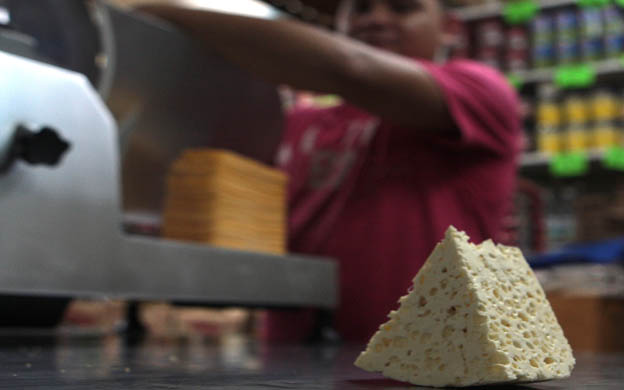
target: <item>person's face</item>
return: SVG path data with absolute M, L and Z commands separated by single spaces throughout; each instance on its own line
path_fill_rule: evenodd
M 444 13 L 439 0 L 345 0 L 350 3 L 347 7 L 348 11 L 346 15 L 346 32 L 354 38 L 379 48 L 407 56 L 414 57 L 432 59 L 438 47 L 442 43 L 443 35 Z

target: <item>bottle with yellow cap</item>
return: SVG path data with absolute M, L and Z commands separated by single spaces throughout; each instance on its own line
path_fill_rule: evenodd
M 593 123 L 593 127 L 591 132 L 592 146 L 596 148 L 603 149 L 615 146 L 619 143 L 619 130 L 617 124 L 618 118 L 621 108 L 621 100 L 612 92 L 608 90 L 598 90 L 593 95 L 591 99 L 591 106 Z
M 574 94 L 566 97 L 563 104 L 565 113 L 566 125 L 563 131 L 564 144 L 567 151 L 584 151 L 588 148 L 590 139 L 588 129 L 590 111 L 590 107 L 586 98 L 581 95 Z
M 562 147 L 560 128 L 562 115 L 560 106 L 557 101 L 557 91 L 555 87 L 551 85 L 542 85 L 538 93 L 538 101 L 536 109 L 536 118 L 537 150 L 542 153 L 549 154 L 554 154 L 560 152 Z

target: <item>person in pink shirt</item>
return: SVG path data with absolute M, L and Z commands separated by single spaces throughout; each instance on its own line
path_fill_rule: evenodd
M 517 96 L 499 72 L 469 60 L 436 61 L 437 55 L 453 38 L 447 33 L 448 17 L 440 0 L 344 0 L 339 8 L 339 33 L 326 31 L 294 21 L 270 21 L 167 6 L 150 6 L 143 9 L 166 18 L 195 33 L 226 58 L 268 80 L 305 90 L 340 95 L 345 102 L 330 108 L 297 108 L 289 114 L 276 164 L 289 174 L 289 251 L 331 257 L 340 264 L 340 304 L 334 315 L 334 325 L 343 339 L 366 341 L 397 305 L 397 299 L 406 293 L 411 281 L 450 224 L 466 232 L 475 241 L 501 237 L 504 218 L 510 211 L 521 134 Z M 265 335 L 270 340 L 301 340 L 314 332 L 315 312 L 308 310 L 270 312 Z

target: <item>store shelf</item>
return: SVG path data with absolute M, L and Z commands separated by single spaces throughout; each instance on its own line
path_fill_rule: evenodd
M 457 8 L 453 12 L 460 20 L 467 21 L 472 21 L 502 16 L 504 9 L 504 4 L 501 0 L 478 5 L 462 7 Z M 513 72 L 513 76 L 517 78 L 523 85 L 529 85 L 539 83 L 552 82 L 559 67 L 549 67 L 551 68 L 535 69 L 524 71 Z M 624 66 L 621 59 L 617 58 L 588 62 L 595 72 L 597 78 L 603 78 L 606 76 L 620 74 L 624 73 Z M 541 9 L 549 9 L 558 7 L 575 5 L 578 0 L 543 0 L 539 2 Z M 584 65 L 584 62 L 579 65 Z
M 467 21 L 471 21 L 501 16 L 503 11 L 503 6 L 502 2 L 493 2 L 479 5 L 462 7 L 453 10 L 453 12 L 460 20 Z M 543 9 L 555 8 L 557 7 L 574 5 L 578 2 L 575 0 L 543 0 L 539 2 L 540 4 L 540 8 Z
M 539 152 L 531 152 L 527 153 L 524 153 L 520 161 L 520 167 L 530 167 L 546 165 L 550 160 L 550 156 Z
M 551 159 L 551 155 L 539 152 L 531 152 L 527 153 L 524 153 L 520 161 L 520 166 L 523 168 L 546 166 L 550 163 Z M 588 160 L 591 162 L 596 162 L 601 161 L 604 155 L 604 150 L 590 150 L 588 153 Z
M 515 72 L 512 74 L 521 80 L 523 84 L 530 84 L 550 82 L 554 80 L 555 74 L 557 68 L 546 68 L 542 69 L 537 69 L 525 71 Z M 624 66 L 620 59 L 614 58 L 616 59 L 610 59 L 592 62 L 591 63 L 598 78 L 606 76 L 624 73 Z

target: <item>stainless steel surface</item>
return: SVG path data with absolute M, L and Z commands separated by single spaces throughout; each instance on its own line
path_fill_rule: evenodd
M 146 238 L 131 238 L 121 234 L 118 140 L 115 124 L 108 111 L 84 76 L 48 65 L 0 52 L 0 140 L 5 146 L 19 123 L 34 128 L 46 125 L 56 128 L 62 137 L 71 143 L 71 148 L 58 166 L 53 168 L 33 167 L 18 161 L 0 178 L 0 293 L 84 296 L 115 296 L 124 298 L 182 300 L 206 303 L 270 306 L 308 306 L 333 307 L 336 303 L 337 268 L 329 261 L 255 254 Z
M 281 138 L 282 118 L 280 101 L 274 86 L 258 80 L 221 59 L 206 48 L 162 21 L 121 10 L 102 0 L 78 0 L 60 3 L 55 0 L 32 2 L 9 0 L 7 9 L 12 20 L 10 28 L 0 29 L 0 50 L 11 52 L 80 72 L 87 75 L 117 119 L 122 147 L 122 207 L 126 212 L 160 214 L 164 193 L 164 177 L 171 162 L 186 148 L 205 146 L 227 148 L 265 162 L 272 162 L 278 144 Z M 258 5 L 250 0 L 237 0 L 237 7 Z
M 272 162 L 281 137 L 282 121 L 281 105 L 275 87 L 256 79 L 226 62 L 169 25 L 161 21 L 109 7 L 108 12 L 114 36 L 114 66 L 110 67 L 112 83 L 107 103 L 118 122 L 122 147 L 123 209 L 127 212 L 160 214 L 164 195 L 166 171 L 173 160 L 186 148 L 204 146 L 227 148 L 265 162 Z
M 52 125 L 71 145 L 71 149 L 56 168 L 34 167 L 18 161 L 0 178 L 0 291 L 37 290 L 41 292 L 57 290 L 66 286 L 78 291 L 97 286 L 106 291 L 115 285 L 116 275 L 110 271 L 111 263 L 118 259 L 120 212 L 118 200 L 118 154 L 116 130 L 113 118 L 82 75 L 0 52 L 0 138 L 7 139 L 20 123 L 32 128 Z
M 44 388 L 49 389 L 233 389 L 241 390 L 254 389 L 331 389 L 342 390 L 371 389 L 406 390 L 418 388 L 404 383 L 384 379 L 379 375 L 363 371 L 353 366 L 353 361 L 363 346 L 268 346 L 233 338 L 218 342 L 208 343 L 195 340 L 182 343 L 148 339 L 131 347 L 115 336 L 85 339 L 75 339 L 64 337 L 19 338 L 6 336 L 4 340 L 0 337 L 0 389 Z M 490 387 L 499 390 L 595 389 L 620 390 L 624 382 L 624 355 L 577 355 L 578 363 L 570 379 L 526 385 Z
M 240 304 L 264 306 L 298 306 L 333 307 L 337 305 L 337 266 L 331 261 L 303 257 L 291 256 L 286 257 L 226 250 L 165 240 L 138 238 L 123 240 L 122 256 L 125 260 L 123 276 L 119 281 L 118 291 L 123 295 L 138 298 L 161 299 L 229 304 Z

